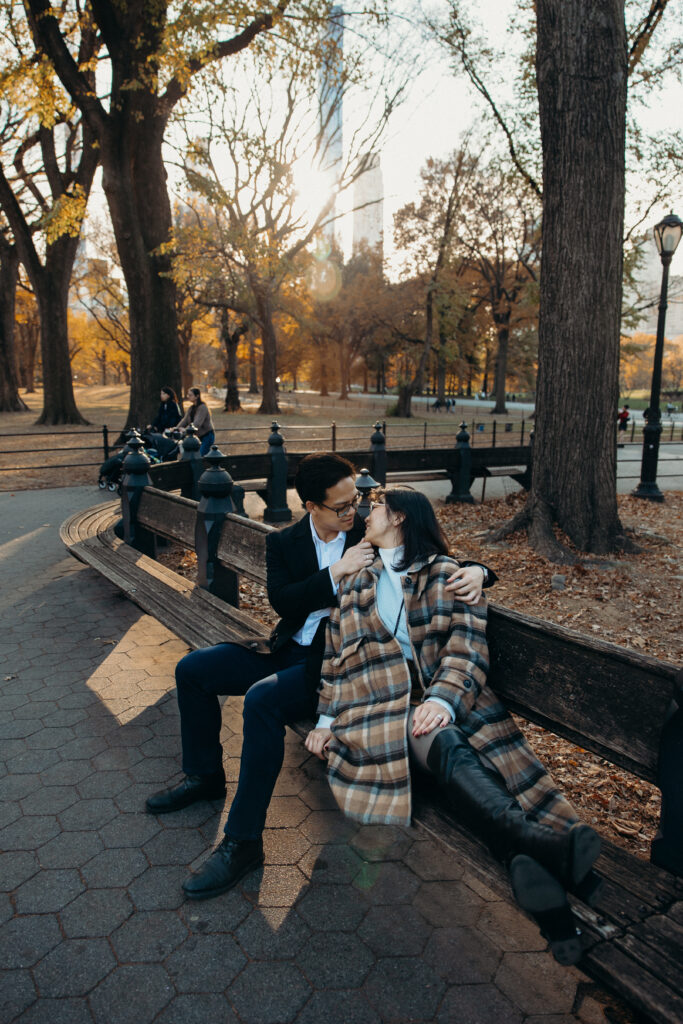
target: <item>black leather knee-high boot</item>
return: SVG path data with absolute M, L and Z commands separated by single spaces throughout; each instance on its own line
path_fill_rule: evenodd
M 600 837 L 588 825 L 576 824 L 564 833 L 559 833 L 528 815 L 507 789 L 501 776 L 482 762 L 477 753 L 470 745 L 465 734 L 455 727 L 449 727 L 439 732 L 432 743 L 427 759 L 428 765 L 454 807 L 476 833 L 486 842 L 494 856 L 507 864 L 518 854 L 527 855 L 547 869 L 570 891 L 576 891 L 589 873 L 600 850 Z

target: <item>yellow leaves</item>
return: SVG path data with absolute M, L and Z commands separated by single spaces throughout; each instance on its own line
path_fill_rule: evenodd
M 77 237 L 85 214 L 87 202 L 87 197 L 81 186 L 75 185 L 70 193 L 63 193 L 42 220 L 48 244 L 53 244 L 61 237 L 65 235 Z

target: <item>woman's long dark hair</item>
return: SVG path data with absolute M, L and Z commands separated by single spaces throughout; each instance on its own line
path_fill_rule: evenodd
M 404 556 L 400 563 L 392 567 L 398 571 L 402 571 L 408 568 L 416 561 L 421 561 L 435 554 L 449 555 L 448 542 L 437 520 L 431 504 L 425 495 L 408 487 L 394 487 L 383 491 L 382 495 L 389 509 L 395 513 L 403 513 L 404 517 L 401 526 L 403 536 Z
M 187 389 L 195 395 L 198 400 L 196 403 L 191 404 L 189 411 L 190 418 L 190 422 L 193 422 L 195 414 L 198 408 L 201 404 L 205 404 L 201 396 L 201 392 L 199 388 L 194 386 Z

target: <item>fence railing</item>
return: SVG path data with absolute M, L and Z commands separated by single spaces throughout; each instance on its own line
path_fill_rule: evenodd
M 0 474 L 11 472 L 39 472 L 43 470 L 96 468 L 110 456 L 121 431 L 104 425 L 96 429 L 7 433 L 0 435 Z M 368 425 L 337 424 L 333 421 L 324 425 L 294 424 L 281 426 L 286 445 L 293 453 L 320 450 L 356 450 L 367 446 L 372 428 Z M 445 447 L 455 445 L 460 421 L 454 418 L 447 426 L 442 422 L 424 420 L 411 423 L 396 423 L 384 421 L 378 424 L 392 447 L 415 448 Z M 471 447 L 482 446 L 490 447 L 526 444 L 533 424 L 523 420 L 483 420 L 467 421 Z M 262 423 L 256 426 L 240 426 L 220 427 L 215 430 L 217 444 L 233 453 L 260 452 L 267 446 L 270 430 Z M 683 441 L 683 423 L 672 420 L 663 425 L 661 442 Z M 634 422 L 629 431 L 619 433 L 619 443 L 638 445 L 642 444 L 642 425 Z M 68 454 L 87 453 L 92 457 L 89 462 L 86 455 L 77 461 L 59 461 L 61 451 Z M 83 445 L 72 441 L 85 437 L 98 438 L 98 442 Z M 20 465 L 25 456 L 40 456 Z M 43 443 L 38 447 L 29 439 L 38 439 Z

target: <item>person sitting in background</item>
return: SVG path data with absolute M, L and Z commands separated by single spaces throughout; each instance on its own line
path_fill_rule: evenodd
M 161 388 L 160 395 L 161 403 L 153 422 L 150 426 L 150 431 L 161 434 L 167 429 L 171 429 L 177 426 L 182 417 L 182 413 L 178 403 L 176 394 L 172 388 L 166 386 Z
M 197 430 L 200 443 L 200 456 L 206 455 L 215 441 L 214 427 L 209 408 L 201 397 L 201 390 L 197 387 L 190 387 L 187 393 L 187 400 L 191 403 L 189 409 L 178 424 L 178 428 L 185 428 L 192 423 Z
M 374 545 L 375 555 L 366 565 L 340 579 L 338 602 L 328 619 L 317 725 L 307 736 L 306 749 L 327 761 L 328 781 L 343 813 L 363 823 L 410 825 L 412 819 L 410 762 L 433 775 L 457 814 L 479 835 L 497 858 L 508 865 L 516 901 L 537 920 L 559 963 L 576 963 L 583 951 L 565 890 L 595 897 L 601 881 L 591 868 L 601 848 L 596 831 L 583 824 L 528 745 L 519 728 L 487 684 L 486 602 L 468 606 L 451 598 L 445 587 L 457 568 L 428 498 L 409 487 L 395 487 L 379 493 L 366 522 L 365 541 Z

